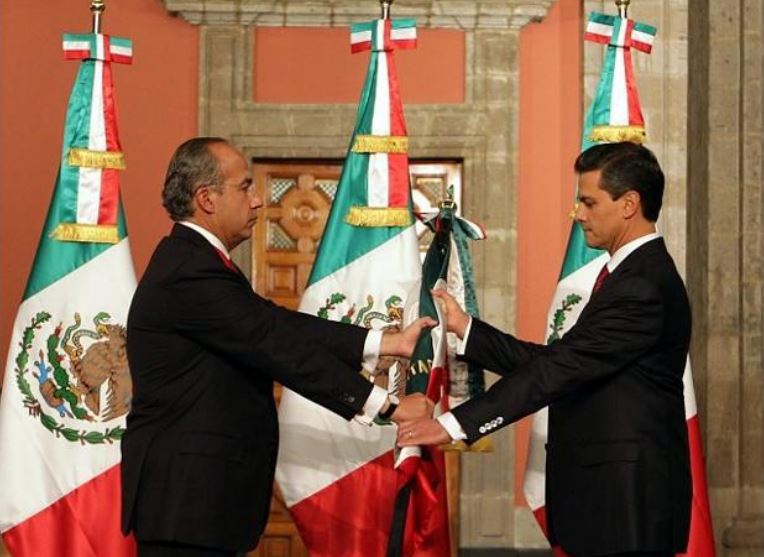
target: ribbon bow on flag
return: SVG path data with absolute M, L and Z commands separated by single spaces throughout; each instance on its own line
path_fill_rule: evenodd
M 363 90 L 354 134 L 345 167 L 356 173 L 357 181 L 365 183 L 366 188 L 358 188 L 346 218 L 348 223 L 357 226 L 406 226 L 412 223 L 411 216 L 408 165 L 408 140 L 393 53 L 394 48 L 416 48 L 416 27 L 413 19 L 390 20 L 385 19 L 351 25 L 351 49 L 353 53 L 371 50 L 369 68 Z
M 609 97 L 610 103 L 597 103 L 593 116 L 593 128 L 590 140 L 596 142 L 631 141 L 641 143 L 645 140 L 644 120 L 641 109 L 633 68 L 631 53 L 632 47 L 649 55 L 652 49 L 653 40 L 657 30 L 652 26 L 616 16 L 611 16 L 600 13 L 591 13 L 584 36 L 585 40 L 608 45 L 596 99 Z

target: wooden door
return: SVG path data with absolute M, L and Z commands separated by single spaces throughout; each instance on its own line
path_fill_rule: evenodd
M 340 177 L 342 161 L 318 162 L 263 161 L 253 163 L 253 173 L 257 192 L 264 204 L 252 238 L 251 278 L 256 291 L 263 296 L 285 307 L 297 309 L 306 285 Z M 410 166 L 415 208 L 422 211 L 436 206 L 445 195 L 447 186 L 453 185 L 457 202 L 461 196 L 461 164 L 453 161 L 421 162 L 413 161 Z M 248 557 L 308 557 L 308 552 L 302 542 L 276 487 L 275 487 L 269 522 L 258 546 Z M 447 464 L 447 482 L 452 550 L 454 557 L 458 546 L 458 531 L 459 453 L 447 452 L 446 456 Z M 432 237 L 428 231 L 422 230 L 420 237 L 420 247 L 424 253 Z M 277 402 L 280 397 L 280 385 L 274 392 Z

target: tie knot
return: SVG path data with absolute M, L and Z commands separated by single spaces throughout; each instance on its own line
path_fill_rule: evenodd
M 607 264 L 605 264 L 600 271 L 597 277 L 592 290 L 592 294 L 596 293 L 602 286 L 604 282 L 610 274 Z

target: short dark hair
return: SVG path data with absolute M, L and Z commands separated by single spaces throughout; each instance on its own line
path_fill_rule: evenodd
M 228 144 L 227 140 L 217 137 L 197 137 L 186 141 L 177 148 L 169 163 L 162 193 L 162 203 L 168 214 L 173 221 L 179 221 L 189 218 L 193 213 L 192 199 L 197 189 L 203 185 L 212 185 L 219 184 L 221 180 L 219 162 L 209 148 L 210 145 L 220 143 Z
M 593 171 L 601 170 L 599 187 L 609 193 L 611 199 L 616 200 L 630 190 L 638 192 L 640 196 L 643 217 L 653 222 L 657 221 L 662 205 L 662 199 L 665 186 L 664 175 L 654 154 L 644 146 L 630 142 L 596 144 L 580 154 L 573 165 L 577 174 Z

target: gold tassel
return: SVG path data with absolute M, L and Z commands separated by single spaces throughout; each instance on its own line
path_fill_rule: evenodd
M 492 440 L 488 437 L 482 437 L 471 445 L 467 445 L 464 441 L 459 441 L 445 445 L 441 445 L 439 448 L 444 451 L 459 452 L 488 453 L 494 452 L 494 446 Z
M 402 136 L 385 136 L 363 135 L 357 135 L 352 150 L 353 152 L 362 153 L 408 153 L 408 137 Z
M 73 148 L 69 150 L 68 163 L 71 166 L 92 168 L 111 169 L 124 170 L 126 166 L 123 152 L 115 152 L 97 151 L 79 148 Z
M 412 223 L 411 213 L 408 208 L 368 207 L 355 206 L 350 209 L 345 219 L 348 224 L 361 227 L 380 227 L 407 226 Z
M 606 142 L 611 143 L 628 141 L 641 144 L 646 141 L 646 133 L 644 128 L 640 126 L 595 126 L 592 130 L 589 139 L 594 142 Z
M 50 237 L 60 241 L 77 242 L 106 243 L 115 244 L 120 241 L 117 226 L 113 225 L 96 225 L 73 223 L 60 223 L 50 235 Z

